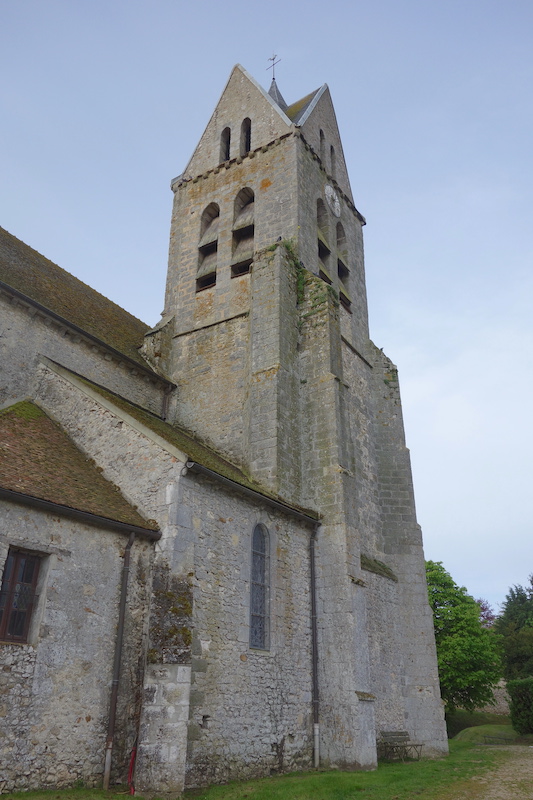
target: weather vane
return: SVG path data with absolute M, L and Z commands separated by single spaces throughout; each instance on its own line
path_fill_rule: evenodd
M 272 69 L 272 79 L 275 80 L 275 68 L 276 64 L 280 63 L 281 59 L 276 60 L 278 55 L 274 54 L 273 56 L 267 59 L 273 63 L 270 66 L 266 68 L 267 70 Z

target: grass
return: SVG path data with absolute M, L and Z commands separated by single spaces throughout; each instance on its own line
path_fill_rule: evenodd
M 450 745 L 450 756 L 447 758 L 414 762 L 381 764 L 377 770 L 370 772 L 347 772 L 331 771 L 299 773 L 250 781 L 235 782 L 222 786 L 214 786 L 204 790 L 191 790 L 186 792 L 184 800 L 410 800 L 419 796 L 424 800 L 455 800 L 459 794 L 467 800 L 474 800 L 479 797 L 480 785 L 471 779 L 484 774 L 506 756 L 506 752 L 491 748 L 474 747 L 469 741 L 452 741 Z M 81 788 L 17 793 L 3 795 L 2 800 L 101 800 L 111 797 L 115 800 L 120 796 L 128 797 L 127 789 L 123 787 L 106 794 L 103 790 Z

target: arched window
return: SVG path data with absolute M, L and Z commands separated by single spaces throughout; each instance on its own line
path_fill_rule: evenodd
M 239 191 L 234 204 L 233 243 L 233 249 L 231 267 L 231 277 L 236 277 L 249 273 L 254 254 L 254 192 L 248 186 Z
M 336 156 L 334 147 L 331 144 L 330 150 L 331 172 L 332 177 L 336 178 Z
M 344 308 L 349 311 L 351 306 L 351 302 L 348 289 L 349 283 L 350 273 L 348 265 L 347 244 L 346 236 L 342 224 L 338 222 L 336 228 L 337 264 L 337 269 L 339 281 L 339 299 Z
M 317 199 L 317 236 L 318 258 L 318 273 L 320 278 L 330 285 L 333 283 L 330 273 L 330 267 L 329 265 L 331 252 L 328 239 L 329 233 L 329 219 L 327 209 L 321 198 Z
M 202 214 L 200 229 L 200 239 L 198 247 L 198 265 L 196 279 L 196 292 L 210 288 L 216 284 L 219 217 L 220 211 L 218 205 L 213 202 L 208 205 Z
M 259 524 L 254 527 L 252 538 L 250 595 L 250 647 L 257 649 L 269 649 L 270 618 L 269 607 L 270 580 L 269 571 L 269 534 L 267 529 L 263 524 Z
M 231 130 L 227 126 L 222 132 L 221 136 L 220 145 L 220 162 L 229 161 L 230 157 Z
M 325 137 L 324 133 L 322 129 L 320 129 L 320 158 L 323 166 L 325 167 L 325 154 L 326 156 L 325 149 L 326 151 L 325 142 Z
M 250 118 L 245 118 L 241 125 L 240 153 L 241 157 L 245 155 L 251 150 L 251 122 Z

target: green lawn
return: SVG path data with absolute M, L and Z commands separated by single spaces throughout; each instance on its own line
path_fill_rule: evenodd
M 450 757 L 441 759 L 415 762 L 381 764 L 377 770 L 370 772 L 343 772 L 333 771 L 298 773 L 252 781 L 237 782 L 222 786 L 215 786 L 205 790 L 193 790 L 186 792 L 184 800 L 363 800 L 411 800 L 418 796 L 426 800 L 454 800 L 459 789 L 463 796 L 474 800 L 478 797 L 480 786 L 469 778 L 481 775 L 493 766 L 498 760 L 506 757 L 506 753 L 493 748 L 475 747 L 468 741 L 452 741 L 450 745 Z M 111 796 L 113 800 L 120 796 L 128 798 L 127 788 L 115 788 L 107 794 L 101 790 L 81 788 L 8 794 L 2 796 L 2 800 L 91 800 L 102 800 Z

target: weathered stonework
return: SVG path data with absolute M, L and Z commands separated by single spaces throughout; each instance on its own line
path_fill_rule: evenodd
M 105 742 L 123 552 L 127 540 L 124 536 L 14 504 L 2 508 L 3 523 L 0 538 L 0 567 L 2 571 L 9 544 L 43 553 L 42 586 L 39 599 L 38 624 L 28 644 L 0 644 L 1 723 L 0 752 L 1 763 L 0 791 L 69 785 L 79 780 L 93 786 L 101 780 Z M 122 689 L 118 712 L 121 727 L 125 734 L 117 749 L 117 762 L 124 765 L 132 745 L 140 710 L 138 685 L 139 673 L 143 668 L 142 631 L 135 622 L 146 613 L 148 598 L 147 587 L 138 580 L 130 589 L 126 622 L 127 644 L 124 653 Z M 138 573 L 149 574 L 152 549 L 140 540 L 133 547 L 133 569 Z M 120 781 L 124 779 L 123 765 L 115 774 Z
M 1 485 L 0 573 L 10 551 L 24 550 L 41 556 L 38 598 L 26 642 L 0 642 L 0 754 L 3 764 L 0 791 L 102 781 L 124 555 L 132 540 L 117 713 L 111 761 L 111 782 L 125 781 L 133 745 L 137 742 L 136 787 L 144 796 L 177 796 L 187 787 L 313 767 L 372 768 L 376 766 L 376 738 L 381 730 L 407 730 L 429 756 L 447 752 L 431 614 L 427 601 L 421 533 L 416 518 L 409 455 L 405 445 L 396 366 L 369 340 L 362 236 L 363 216 L 355 209 L 329 90 L 325 86 L 290 107 L 267 93 L 237 66 L 184 173 L 172 182 L 174 199 L 164 315 L 138 351 L 139 323 L 100 297 L 91 298 L 109 321 L 119 314 L 121 339 L 108 323 L 105 342 L 89 332 L 42 305 L 52 281 L 61 281 L 61 270 L 10 237 L 9 276 L 17 251 L 47 277 L 40 297 L 30 297 L 23 262 L 18 290 L 3 283 L 0 354 L 6 377 L 0 396 L 0 408 L 26 396 L 73 445 L 147 527 L 132 527 L 36 494 Z M 68 307 L 75 318 L 87 288 L 68 275 Z M 253 617 L 266 627 L 260 648 L 251 633 Z M 253 532 L 259 525 L 265 550 L 252 552 Z M 7 425 L 0 460 L 13 452 Z M 314 726 L 318 726 L 319 751 L 314 752 Z M 0 269 L 5 248 L 0 234 Z

